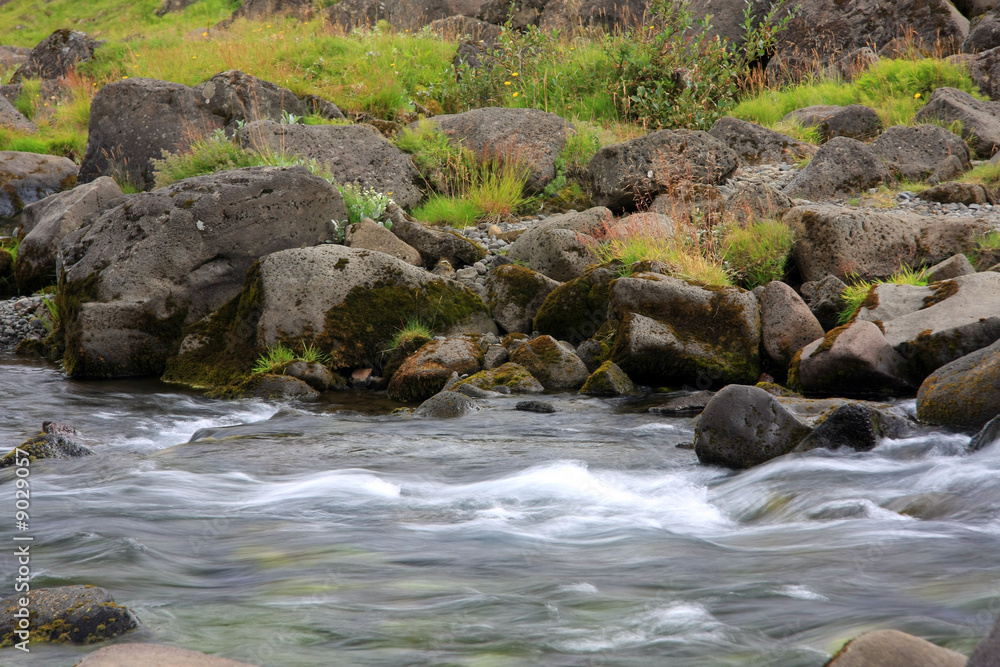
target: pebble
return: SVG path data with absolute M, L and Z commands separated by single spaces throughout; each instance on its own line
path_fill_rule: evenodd
M 45 322 L 36 315 L 42 315 L 45 308 L 42 304 L 42 297 L 14 297 L 4 301 L 0 301 L 0 351 L 7 351 L 12 350 L 25 339 L 43 340 L 47 335 L 48 331 Z

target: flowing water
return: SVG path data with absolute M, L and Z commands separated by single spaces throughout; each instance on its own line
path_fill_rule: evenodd
M 967 436 L 929 431 L 912 438 L 884 442 L 871 453 L 821 452 L 790 456 L 738 474 L 699 465 L 692 451 L 676 446 L 692 440 L 691 420 L 650 415 L 643 404 L 562 395 L 553 398 L 561 412 L 546 415 L 513 411 L 515 399 L 492 400 L 486 410 L 457 420 L 423 421 L 389 415 L 392 406 L 362 394 L 337 394 L 328 402 L 299 407 L 211 399 L 152 381 L 77 382 L 35 362 L 0 356 L 0 442 L 11 447 L 35 433 L 45 418 L 72 423 L 100 455 L 31 465 L 34 587 L 87 583 L 106 587 L 143 621 L 125 640 L 168 643 L 262 665 L 677 665 L 820 666 L 844 639 L 870 629 L 892 626 L 968 653 L 991 624 L 1000 602 L 1000 445 L 966 456 Z M 71 665 L 94 648 L 36 644 L 28 656 L 11 648 L 0 651 L 0 665 Z M 0 473 L 0 541 L 12 545 L 14 503 L 11 470 Z M 3 595 L 13 591 L 14 561 L 3 548 Z

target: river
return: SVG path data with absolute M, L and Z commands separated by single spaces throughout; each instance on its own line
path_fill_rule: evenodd
M 456 420 L 424 421 L 388 414 L 394 405 L 366 394 L 341 393 L 313 405 L 281 406 L 261 402 L 215 400 L 153 381 L 70 382 L 55 367 L 0 355 L 0 441 L 7 449 L 33 435 L 47 418 L 73 424 L 99 456 L 32 464 L 33 588 L 84 583 L 106 587 L 143 622 L 124 640 L 168 643 L 261 665 L 456 665 L 482 667 L 521 665 L 820 666 L 844 640 L 872 628 L 898 628 L 968 654 L 1000 608 L 1000 445 L 966 456 L 967 436 L 939 431 L 882 443 L 872 452 L 825 451 L 789 456 L 740 474 L 699 465 L 692 450 L 676 447 L 693 439 L 691 420 L 649 414 L 649 401 L 608 401 L 566 394 L 550 397 L 560 410 L 555 415 L 514 412 L 515 397 L 491 400 L 485 410 Z M 29 656 L 11 649 L 0 650 L 0 665 L 72 665 L 95 646 L 34 645 Z M 14 502 L 10 469 L 0 472 L 1 540 L 12 545 Z M 14 549 L 3 549 L 3 595 L 13 591 Z

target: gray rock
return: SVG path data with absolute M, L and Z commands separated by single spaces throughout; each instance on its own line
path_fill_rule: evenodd
M 531 26 L 537 26 L 540 21 L 545 4 L 544 0 L 516 0 L 512 2 L 505 2 L 501 0 L 486 0 L 481 7 L 477 16 L 484 21 L 497 25 L 503 25 L 509 21 L 512 29 L 523 30 Z
M 164 0 L 161 4 L 154 12 L 155 16 L 162 17 L 169 13 L 173 13 L 182 11 L 196 2 L 198 0 Z
M 543 335 L 524 344 L 511 354 L 511 362 L 522 366 L 548 390 L 579 389 L 587 379 L 589 374 L 584 364 L 574 352 L 566 349 L 550 336 Z
M 749 468 L 790 452 L 809 434 L 811 429 L 787 409 L 772 395 L 756 387 L 732 384 L 724 388 L 709 401 L 696 423 L 694 445 L 700 463 L 718 465 L 738 469 Z
M 847 286 L 836 276 L 829 275 L 820 280 L 803 283 L 800 288 L 803 298 L 816 318 L 822 326 L 824 330 L 828 331 L 837 326 L 840 313 L 847 307 L 842 295 Z
M 595 207 L 582 212 L 556 215 L 533 225 L 513 242 L 508 249 L 507 256 L 511 261 L 524 261 L 534 270 L 558 282 L 565 282 L 582 276 L 589 266 L 600 261 L 586 242 L 586 238 L 601 232 L 613 223 L 613 216 L 607 208 Z
M 702 412 L 716 392 L 706 391 L 697 391 L 693 392 L 685 392 L 679 395 L 673 395 L 658 405 L 649 408 L 649 413 L 671 416 L 697 415 Z
M 846 447 L 859 451 L 868 451 L 876 447 L 880 438 L 887 437 L 900 437 L 908 429 L 908 419 L 887 411 L 879 410 L 868 404 L 860 402 L 852 402 L 836 408 L 807 436 L 797 445 L 794 451 L 802 452 L 819 448 L 834 449 Z
M 317 391 L 322 392 L 328 391 L 338 385 L 338 380 L 343 384 L 343 379 L 335 377 L 333 373 L 320 363 L 316 362 L 295 361 L 285 367 L 282 373 L 301 380 Z
M 37 133 L 37 127 L 23 115 L 4 97 L 0 96 L 0 128 L 4 128 L 12 130 L 19 133 L 32 134 Z
M 96 41 L 86 34 L 77 30 L 61 29 L 52 33 L 33 48 L 26 62 L 19 67 L 10 78 L 9 83 L 16 84 L 26 79 L 57 79 L 66 75 L 80 63 L 88 61 L 92 58 L 97 45 Z
M 873 139 L 884 129 L 881 120 L 873 108 L 855 104 L 844 107 L 829 105 L 810 106 L 793 111 L 786 115 L 783 120 L 796 122 L 805 127 L 815 128 L 824 142 L 836 137 L 846 137 L 860 140 Z
M 815 201 L 856 194 L 891 180 L 891 175 L 879 156 L 869 147 L 861 142 L 847 137 L 837 136 L 821 146 L 807 166 L 795 176 L 783 191 L 789 198 L 801 198 Z
M 304 21 L 310 20 L 313 16 L 316 4 L 311 0 L 244 0 L 233 13 L 228 22 L 241 18 L 253 21 L 261 21 L 278 16 L 292 17 Z
M 25 594 L 17 593 L 0 601 L 0 644 L 14 643 L 30 638 L 31 643 L 43 641 L 59 641 L 80 644 L 110 639 L 123 634 L 139 625 L 135 615 L 126 607 L 116 604 L 110 592 L 102 588 L 86 585 L 72 585 L 49 588 L 32 588 L 30 596 L 30 615 L 27 631 L 19 630 L 19 619 L 16 615 L 20 609 L 19 600 Z
M 388 398 L 405 402 L 421 402 L 442 391 L 452 374 L 456 372 L 459 376 L 476 374 L 482 367 L 485 352 L 473 341 L 462 338 L 451 338 L 443 340 L 435 340 L 428 342 L 406 360 L 392 376 L 388 388 Z
M 1000 621 L 996 621 L 988 634 L 976 647 L 969 658 L 966 667 L 997 667 L 1000 662 Z
M 455 386 L 455 391 L 471 398 L 475 399 L 490 398 L 501 395 L 499 392 L 485 390 L 477 387 L 477 386 L 465 383 Z
M 483 363 L 483 368 L 487 370 L 491 370 L 501 366 L 507 362 L 509 358 L 509 351 L 501 345 L 490 345 L 486 351 Z
M 52 195 L 27 206 L 21 216 L 22 238 L 14 268 L 14 275 L 20 289 L 30 293 L 57 282 L 56 263 L 60 243 L 64 237 L 80 228 L 122 196 L 122 192 L 114 180 L 108 177 L 102 177 L 90 183 L 80 185 L 73 189 Z
M 71 308 L 60 308 L 66 340 L 65 370 L 72 377 L 114 377 L 162 373 L 166 359 L 180 339 L 181 329 L 205 317 L 239 293 L 247 270 L 261 256 L 284 248 L 321 243 L 330 236 L 330 220 L 345 215 L 344 205 L 335 188 L 302 168 L 257 167 L 224 172 L 184 180 L 153 192 L 141 194 L 101 214 L 92 223 L 64 237 L 60 250 L 65 281 L 59 297 L 73 300 Z
M 418 251 L 404 242 L 383 226 L 367 218 L 358 223 L 349 227 L 346 233 L 345 245 L 351 248 L 365 250 L 370 250 L 384 253 L 406 262 L 414 266 L 423 266 L 423 259 Z
M 894 630 L 878 630 L 863 634 L 850 641 L 827 663 L 828 667 L 966 667 L 966 657 L 949 649 L 942 648 L 914 636 Z
M 319 96 L 312 94 L 307 94 L 301 98 L 307 114 L 315 115 L 328 120 L 346 120 L 346 117 L 337 105 Z
M 966 205 L 977 204 L 991 204 L 995 203 L 992 195 L 986 187 L 976 183 L 946 182 L 931 187 L 916 194 L 917 199 L 945 204 L 962 204 Z
M 965 254 L 960 253 L 927 269 L 926 275 L 928 283 L 933 283 L 975 273 L 976 271 Z
M 949 125 L 957 121 L 961 123 L 961 135 L 979 158 L 990 158 L 1000 146 L 1000 103 L 996 102 L 977 100 L 968 93 L 949 87 L 941 87 L 934 90 L 924 107 L 920 109 L 914 117 L 914 123 L 928 123 L 936 121 L 944 125 Z
M 995 101 L 1000 99 L 1000 46 L 975 54 L 957 54 L 946 58 L 947 62 L 964 66 L 968 71 L 973 82 L 982 94 Z
M 263 120 L 251 123 L 236 133 L 236 140 L 246 149 L 259 152 L 275 152 L 299 156 L 315 161 L 334 176 L 338 184 L 355 184 L 387 194 L 402 207 L 413 207 L 424 197 L 417 184 L 419 175 L 409 156 L 382 137 L 376 130 L 366 125 L 292 125 Z
M 589 372 L 592 373 L 598 369 L 605 360 L 607 353 L 607 346 L 592 338 L 580 343 L 575 350 L 578 357 L 583 361 Z
M 920 310 L 925 306 L 925 300 L 934 296 L 934 290 L 926 286 L 889 283 L 876 283 L 870 290 L 856 313 L 856 320 L 884 323 Z
M 968 53 L 975 53 L 989 50 L 1000 46 L 1000 8 L 994 8 L 982 14 L 971 21 L 969 33 L 962 44 L 962 51 Z
M 435 267 L 435 272 L 449 274 L 446 269 L 439 266 L 442 261 L 446 261 L 449 267 L 460 267 L 474 264 L 484 258 L 487 253 L 485 248 L 456 232 L 433 229 L 416 221 L 405 213 L 397 204 L 390 203 L 386 210 L 392 222 L 392 233 L 419 252 L 424 261 L 424 266 Z
M 26 62 L 31 54 L 32 48 L 20 47 L 8 45 L 4 45 L 0 47 L 0 67 L 7 69 L 12 69 L 17 67 Z
M 824 335 L 823 328 L 802 299 L 791 287 L 779 281 L 773 281 L 764 288 L 760 303 L 763 347 L 769 356 L 782 366 L 787 366 L 796 352 L 808 344 Z
M 555 406 L 551 403 L 546 401 L 532 400 L 527 401 L 519 401 L 515 406 L 515 410 L 520 411 L 531 412 L 543 414 L 550 414 L 556 412 Z
M 0 219 L 18 214 L 28 205 L 43 199 L 52 194 L 73 188 L 76 183 L 78 172 L 76 164 L 64 157 L 12 151 L 0 151 Z
M 472 399 L 460 393 L 451 391 L 443 391 L 425 400 L 414 412 L 413 416 L 418 418 L 441 419 L 456 418 L 481 409 L 479 405 Z
M 739 162 L 737 153 L 708 133 L 688 130 L 662 130 L 622 143 L 603 147 L 594 156 L 588 166 L 594 203 L 617 211 L 634 209 L 651 203 L 659 194 L 673 193 L 683 183 L 715 185 L 722 182 L 734 172 Z
M 305 115 L 307 106 L 290 90 L 235 69 L 216 74 L 193 89 L 199 101 L 228 125 L 237 121 L 251 122 L 266 119 L 279 122 L 284 114 Z
M 505 332 L 531 333 L 533 320 L 540 307 L 550 293 L 562 284 L 528 268 L 510 264 L 497 267 L 488 275 L 486 287 L 488 303 L 492 317 Z
M 580 391 L 581 394 L 593 396 L 619 396 L 629 394 L 635 391 L 635 386 L 623 370 L 610 361 L 606 361 L 588 377 Z
M 375 3 L 365 0 L 341 0 L 326 10 L 326 19 L 329 24 L 342 26 L 346 29 L 365 28 L 376 25 L 378 21 L 387 21 L 395 30 L 416 32 L 431 22 L 458 14 L 469 16 L 475 16 L 483 0 L 385 0 Z
M 975 452 L 985 448 L 1000 440 L 1000 414 L 985 424 L 975 436 L 971 439 L 968 449 L 971 452 Z
M 871 147 L 882 159 L 897 178 L 913 181 L 929 180 L 935 182 L 947 181 L 958 176 L 961 172 L 971 168 L 971 154 L 968 147 L 962 139 L 948 130 L 937 125 L 924 124 L 911 127 L 897 126 L 888 129 L 872 143 Z
M 54 432 L 44 432 L 30 438 L 0 459 L 0 469 L 16 465 L 17 460 L 21 458 L 17 453 L 17 449 L 28 456 L 29 460 L 58 459 L 66 459 L 77 458 L 94 454 L 90 448 L 73 438 L 75 431 L 70 433 Z
M 199 137 L 208 135 L 223 126 L 223 121 L 202 104 L 194 90 L 181 84 L 145 78 L 131 78 L 106 84 L 92 99 L 86 152 L 80 170 L 80 181 L 86 183 L 106 174 L 126 181 L 141 189 L 152 189 L 155 185 L 154 160 L 161 159 L 163 152 L 183 152 Z
M 792 200 L 780 190 L 769 184 L 761 183 L 737 184 L 735 192 L 726 197 L 723 206 L 726 213 L 740 221 L 767 218 L 779 218 L 793 206 Z
M 137 665 L 144 665 L 148 667 L 251 667 L 248 663 L 208 655 L 199 652 L 171 646 L 141 643 L 131 643 L 114 645 L 102 648 L 87 655 L 81 662 L 77 663 L 77 667 L 133 667 Z
M 952 4 L 965 16 L 971 20 L 990 11 L 998 6 L 997 0 L 958 0 Z
M 996 391 L 1000 383 L 1000 341 L 958 359 L 939 368 L 926 378 L 921 385 L 917 397 L 917 416 L 921 421 L 963 429 L 980 429 L 1000 413 L 1000 392 Z
M 750 122 L 726 116 L 716 121 L 709 133 L 736 152 L 742 163 L 753 165 L 775 163 L 793 163 L 813 155 L 816 151 L 816 147 L 786 135 Z
M 308 401 L 317 400 L 320 392 L 302 379 L 289 375 L 262 375 L 247 388 L 246 395 L 270 401 Z

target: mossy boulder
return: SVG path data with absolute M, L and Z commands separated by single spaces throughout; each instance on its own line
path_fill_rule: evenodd
M 66 236 L 60 247 L 64 271 L 57 299 L 65 341 L 64 365 L 69 376 L 89 378 L 158 375 L 164 371 L 167 358 L 176 353 L 184 328 L 198 322 L 240 293 L 248 269 L 261 256 L 281 249 L 319 244 L 331 237 L 330 220 L 346 216 L 346 209 L 336 188 L 303 168 L 254 167 L 187 179 L 149 193 L 142 193 L 101 214 L 92 223 Z
M 28 597 L 30 601 L 28 608 L 30 612 L 27 629 L 32 643 L 43 641 L 49 642 L 87 644 L 99 642 L 118 636 L 139 625 L 135 615 L 126 607 L 116 604 L 112 595 L 105 589 L 87 585 L 75 585 L 44 589 L 32 589 L 30 594 L 18 593 L 0 601 L 0 647 L 9 647 L 27 638 L 19 635 L 19 598 Z
M 606 361 L 593 373 L 587 379 L 580 391 L 581 394 L 593 396 L 618 396 L 631 393 L 635 390 L 635 386 L 624 371 L 610 361 Z
M 608 309 L 610 302 L 610 283 L 619 277 L 617 273 L 602 267 L 593 267 L 581 277 L 568 281 L 551 292 L 544 301 L 535 316 L 533 323 L 534 330 L 577 345 L 595 335 L 608 320 Z
M 753 384 L 759 376 L 759 354 L 761 335 L 760 315 L 756 298 L 751 293 L 736 287 L 715 287 L 689 283 L 679 279 L 652 273 L 641 273 L 617 280 L 611 286 L 611 311 L 619 321 L 611 359 L 635 381 L 655 386 L 693 385 L 704 390 L 714 385 L 733 383 Z
M 420 402 L 441 391 L 453 373 L 461 375 L 473 374 L 479 371 L 484 360 L 484 350 L 475 342 L 465 338 L 451 338 L 443 340 L 435 340 L 428 342 L 407 359 L 393 375 L 388 386 L 388 397 L 396 400 L 406 402 Z
M 542 393 L 545 387 L 524 367 L 516 363 L 508 362 L 496 368 L 481 371 L 459 382 L 456 388 L 467 384 L 483 390 L 495 390 L 499 387 L 504 387 L 512 393 Z
M 543 335 L 520 346 L 511 356 L 511 362 L 522 366 L 548 390 L 556 390 L 579 389 L 589 377 L 586 367 L 576 354 L 562 345 L 550 336 Z
M 536 314 L 550 293 L 561 285 L 560 283 L 528 268 L 512 264 L 498 266 L 491 271 L 487 279 L 487 301 L 493 318 L 504 331 L 511 332 L 531 333 L 533 320 Z
M 409 357 L 426 344 L 433 339 L 419 333 L 406 337 L 398 342 L 400 343 L 388 353 L 388 357 L 384 362 L 382 369 L 383 377 L 390 379 Z
M 471 398 L 455 391 L 443 391 L 432 396 L 426 400 L 412 413 L 415 418 L 445 419 L 456 418 L 480 409 L 479 405 Z
M 1000 413 L 1000 341 L 962 357 L 939 368 L 923 381 L 917 394 L 917 416 L 922 421 L 962 429 L 979 429 Z
M 30 438 L 0 459 L 0 469 L 15 465 L 17 459 L 22 457 L 15 452 L 19 450 L 28 456 L 29 460 L 54 459 L 69 459 L 95 454 L 91 449 L 66 434 L 54 433 L 41 433 Z

